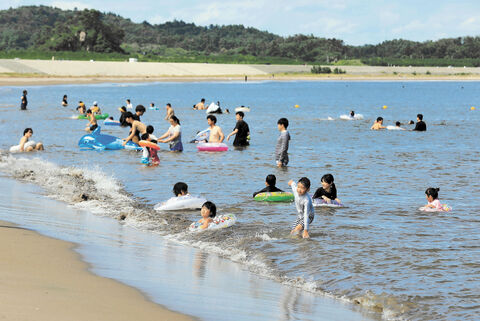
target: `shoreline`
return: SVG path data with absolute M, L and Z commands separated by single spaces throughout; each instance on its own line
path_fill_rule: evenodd
M 0 267 L 0 299 L 3 307 L 0 313 L 0 319 L 17 320 L 100 320 L 150 320 L 155 319 L 189 321 L 195 319 L 186 315 L 171 311 L 151 301 L 139 290 L 109 278 L 101 277 L 90 272 L 90 266 L 82 260 L 81 255 L 75 252 L 76 244 L 44 236 L 35 231 L 23 228 L 11 223 L 0 220 L 0 252 L 2 257 Z
M 234 82 L 278 81 L 356 81 L 360 82 L 377 81 L 397 82 L 412 81 L 471 81 L 473 82 L 480 81 L 480 75 L 472 75 L 466 76 L 450 75 L 438 76 L 440 75 L 424 76 L 402 75 L 389 75 L 381 76 L 372 74 L 368 75 L 311 75 L 307 74 L 301 75 L 275 75 L 274 77 L 262 75 L 254 76 L 248 76 L 247 81 L 243 75 L 220 76 L 173 76 L 151 77 L 141 77 L 119 76 L 117 77 L 103 76 L 78 77 L 74 76 L 63 77 L 43 76 L 38 75 L 25 77 L 26 76 L 7 76 L 0 74 L 0 86 L 32 86 L 55 85 L 93 84 L 108 83 L 142 83 L 165 82 L 217 82 L 221 81 Z

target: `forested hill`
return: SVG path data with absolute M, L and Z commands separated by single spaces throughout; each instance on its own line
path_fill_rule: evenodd
M 23 50 L 52 52 L 50 51 L 104 53 L 116 53 L 150 57 L 174 55 L 196 56 L 243 56 L 283 58 L 299 62 L 327 63 L 343 59 L 360 59 L 367 64 L 386 64 L 390 61 L 408 60 L 411 65 L 413 61 L 434 61 L 438 66 L 441 59 L 447 61 L 462 59 L 462 64 L 480 65 L 480 37 L 463 37 L 421 42 L 402 40 L 386 41 L 378 45 L 348 46 L 341 40 L 302 35 L 283 37 L 264 31 L 239 25 L 218 26 L 214 25 L 203 27 L 181 21 L 176 21 L 153 25 L 147 22 L 136 23 L 112 13 L 102 13 L 96 10 L 65 10 L 43 6 L 26 6 L 18 8 L 0 11 L 0 51 Z M 319 34 L 322 30 L 312 30 Z

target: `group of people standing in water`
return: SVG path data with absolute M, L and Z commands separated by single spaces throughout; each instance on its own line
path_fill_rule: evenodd
M 137 105 L 133 114 L 133 106 L 130 99 L 126 99 L 126 105 L 119 108 L 121 115 L 117 121 L 111 117 L 105 121 L 117 122 L 121 126 L 130 127 L 129 135 L 122 141 L 124 146 L 130 141 L 137 143 L 141 140 L 148 141 L 155 144 L 160 143 L 168 143 L 171 152 L 183 152 L 180 121 L 177 117 L 170 103 L 165 104 L 166 111 L 165 118 L 171 125 L 165 133 L 158 137 L 153 134 L 154 130 L 153 126 L 144 124 L 141 119 L 147 109 L 142 105 Z M 291 180 L 287 183 L 292 189 L 294 196 L 296 209 L 298 213 L 297 218 L 292 227 L 291 234 L 299 234 L 305 238 L 309 238 L 309 225 L 313 222 L 315 214 L 312 199 L 308 193 L 312 182 L 306 177 L 302 177 L 296 182 Z M 274 153 L 276 166 L 281 167 L 287 166 L 289 162 L 288 148 L 291 137 L 288 131 L 289 122 L 287 118 L 281 118 L 276 122 L 279 133 Z M 233 145 L 237 147 L 249 146 L 250 128 L 244 120 L 245 115 L 241 110 L 235 114 L 236 120 L 235 128 L 226 137 L 227 142 L 234 135 Z M 327 202 L 334 201 L 340 203 L 332 174 L 325 174 L 321 180 L 322 187 L 316 190 L 312 198 Z M 43 144 L 32 141 L 33 129 L 26 128 L 18 145 L 11 147 L 10 152 L 25 152 L 44 149 Z M 76 109 L 81 114 L 85 115 L 89 122 L 85 130 L 91 133 L 99 127 L 95 115 L 102 113 L 96 101 L 88 110 L 81 100 Z M 205 141 L 209 143 L 224 143 L 225 137 L 222 128 L 218 126 L 216 116 L 209 114 L 206 118 L 209 128 L 209 134 Z M 216 206 L 211 202 L 206 202 L 202 208 L 202 224 L 208 225 L 209 219 L 216 214 Z M 438 189 L 430 188 L 425 192 L 428 201 L 427 208 L 437 208 L 442 206 L 438 200 Z M 276 187 L 276 177 L 271 174 L 266 177 L 265 188 L 253 194 L 268 192 L 284 192 Z M 418 114 L 416 126 L 413 130 L 418 131 L 426 131 L 426 125 L 422 114 Z M 383 117 L 378 117 L 370 129 L 375 130 L 387 129 L 383 124 Z M 21 110 L 26 110 L 28 103 L 25 89 L 21 98 Z M 144 151 L 144 157 L 152 157 L 156 163 L 159 163 L 158 155 L 149 150 L 146 156 Z M 204 98 L 193 107 L 199 110 L 206 109 Z M 64 107 L 68 106 L 67 95 L 64 95 L 61 103 Z M 355 114 L 352 110 L 349 117 L 354 118 Z M 150 108 L 155 110 L 154 103 L 150 103 Z M 400 127 L 401 123 L 397 122 L 395 126 Z

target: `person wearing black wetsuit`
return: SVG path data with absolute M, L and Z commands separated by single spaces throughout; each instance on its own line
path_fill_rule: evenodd
M 21 104 L 20 109 L 22 110 L 26 110 L 27 108 L 28 103 L 27 98 L 27 90 L 23 90 L 23 95 L 21 97 Z
M 266 187 L 263 189 L 252 194 L 254 198 L 257 194 L 267 192 L 284 192 L 283 190 L 279 189 L 275 186 L 276 182 L 276 178 L 275 175 L 271 174 L 266 177 L 266 181 L 265 183 Z
M 425 131 L 427 130 L 427 126 L 426 125 L 424 121 L 423 123 L 423 116 L 422 114 L 418 114 L 417 117 L 417 122 L 415 128 L 412 130 L 417 131 Z

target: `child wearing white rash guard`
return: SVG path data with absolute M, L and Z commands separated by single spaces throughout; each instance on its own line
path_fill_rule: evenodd
M 308 192 L 310 188 L 310 181 L 307 177 L 302 177 L 297 184 L 292 180 L 289 181 L 289 186 L 291 186 L 295 199 L 295 203 L 298 214 L 297 219 L 292 229 L 291 234 L 297 234 L 303 230 L 302 237 L 305 238 L 309 238 L 309 232 L 308 234 L 309 224 L 313 223 L 314 217 L 314 210 L 312 200 Z

